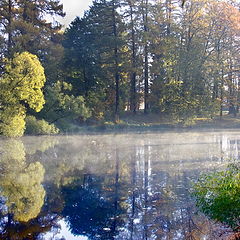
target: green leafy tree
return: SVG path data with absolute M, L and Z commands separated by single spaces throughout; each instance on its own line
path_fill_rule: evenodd
M 91 116 L 91 111 L 86 107 L 84 99 L 82 96 L 75 96 L 71 94 L 72 85 L 68 83 L 59 81 L 52 86 L 53 87 L 48 86 L 46 90 L 46 98 L 47 102 L 45 108 L 41 111 L 40 116 L 44 117 L 51 123 L 56 123 L 61 128 L 65 129 L 64 125 L 72 122 L 75 120 L 85 120 Z
M 219 19 L 213 17 L 214 2 L 205 2 L 196 0 L 186 3 L 182 9 L 173 2 L 166 1 L 166 6 L 160 3 L 156 6 L 151 27 L 151 34 L 158 35 L 151 42 L 150 46 L 152 58 L 151 71 L 152 82 L 150 98 L 151 110 L 179 118 L 178 120 L 192 118 L 198 116 L 213 116 L 218 111 L 219 107 L 217 106 L 219 102 L 218 97 L 213 97 L 216 87 L 214 87 L 214 78 L 221 79 L 221 72 L 217 66 L 215 56 L 217 55 L 216 46 L 216 42 L 221 41 L 220 35 L 216 29 L 219 29 Z M 215 76 L 211 73 L 215 71 Z M 179 17 L 179 23 L 176 19 Z
M 43 119 L 41 120 L 36 119 L 34 116 L 27 116 L 26 119 L 26 128 L 25 132 L 26 134 L 37 135 L 46 135 L 55 134 L 59 133 L 59 129 L 55 127 L 55 125 L 54 124 L 50 124 L 44 120 Z
M 62 75 L 61 62 L 63 56 L 62 37 L 63 35 L 61 30 L 62 26 L 56 19 L 64 16 L 63 7 L 59 0 L 0 0 L 0 34 L 1 58 L 7 57 L 12 58 L 15 53 L 20 53 L 26 51 L 31 53 L 37 55 L 44 67 L 47 81 L 50 84 L 60 79 Z

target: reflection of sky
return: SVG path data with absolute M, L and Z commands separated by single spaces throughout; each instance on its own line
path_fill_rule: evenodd
M 66 222 L 64 220 L 60 220 L 58 223 L 61 227 L 61 228 L 57 234 L 51 232 L 44 235 L 44 239 L 48 240 L 52 240 L 59 239 L 63 238 L 67 240 L 88 240 L 88 238 L 84 236 L 76 236 L 72 234 L 71 233 L 68 227 Z

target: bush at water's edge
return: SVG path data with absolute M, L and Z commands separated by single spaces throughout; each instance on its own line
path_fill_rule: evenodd
M 53 124 L 50 124 L 44 120 L 38 120 L 33 116 L 27 116 L 25 120 L 26 120 L 26 127 L 25 134 L 34 135 L 44 135 L 55 134 L 59 133 L 59 129 Z
M 235 163 L 229 165 L 226 170 L 212 172 L 207 174 L 201 175 L 197 182 L 193 184 L 193 188 L 192 193 L 196 200 L 196 205 L 201 211 L 212 219 L 220 222 L 232 228 L 234 232 L 240 232 L 240 163 Z

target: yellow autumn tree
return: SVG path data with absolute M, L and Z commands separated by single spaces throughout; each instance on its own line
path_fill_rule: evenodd
M 5 65 L 4 72 L 0 79 L 0 133 L 6 136 L 15 137 L 22 136 L 24 132 L 25 128 L 25 124 L 26 108 L 28 107 L 38 112 L 41 110 L 45 102 L 43 93 L 42 89 L 46 80 L 43 68 L 37 56 L 27 52 L 19 53 L 14 55 L 13 59 L 5 59 Z

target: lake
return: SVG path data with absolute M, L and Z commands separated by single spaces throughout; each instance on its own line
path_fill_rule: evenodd
M 132 240 L 175 239 L 217 239 L 214 224 L 197 211 L 190 192 L 192 182 L 198 179 L 199 174 L 216 169 L 223 168 L 231 161 L 238 159 L 240 148 L 240 132 L 236 130 L 214 130 L 196 132 L 192 130 L 187 132 L 130 133 L 124 134 L 90 135 L 45 137 L 24 137 L 20 139 L 0 139 L 0 239 L 20 240 L 26 239 L 63 240 L 128 239 Z

